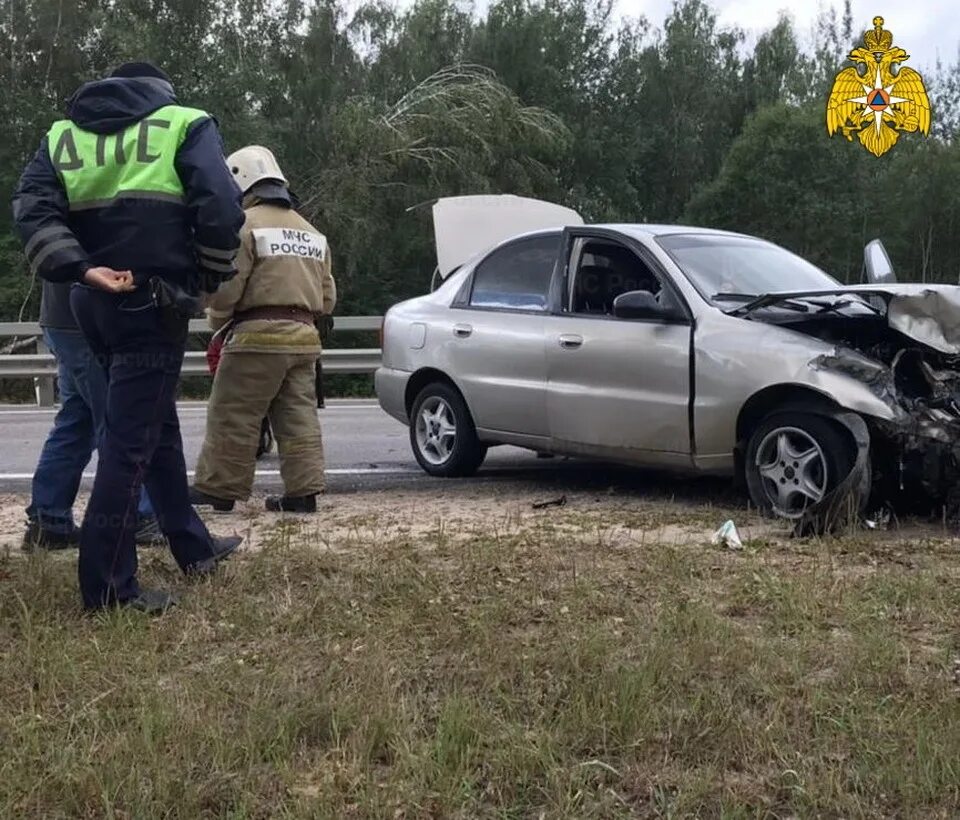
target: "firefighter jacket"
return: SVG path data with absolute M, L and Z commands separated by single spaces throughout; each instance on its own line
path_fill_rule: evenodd
M 241 231 L 241 244 L 237 259 L 238 275 L 208 299 L 207 311 L 211 326 L 216 330 L 243 312 L 265 307 L 294 307 L 309 312 L 315 319 L 333 312 L 337 297 L 336 286 L 331 271 L 330 251 L 325 237 L 291 207 L 252 198 L 246 211 L 246 220 Z M 314 325 L 287 319 L 255 319 L 236 321 L 225 343 L 224 352 L 320 353 L 321 348 L 319 333 Z

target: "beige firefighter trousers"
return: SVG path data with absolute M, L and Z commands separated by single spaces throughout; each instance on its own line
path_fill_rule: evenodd
M 262 418 L 268 416 L 277 444 L 285 495 L 293 497 L 312 495 L 324 491 L 324 461 L 321 430 L 317 416 L 315 377 L 316 354 L 226 352 L 219 363 L 208 405 L 206 435 L 196 469 L 195 487 L 202 492 L 222 499 L 239 500 L 248 498 L 252 488 Z

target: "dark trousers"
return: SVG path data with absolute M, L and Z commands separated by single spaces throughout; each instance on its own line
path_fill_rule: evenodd
M 79 325 L 93 352 L 104 361 L 108 371 L 106 410 L 97 471 L 82 528 L 79 561 L 79 578 L 84 607 L 92 609 L 135 598 L 138 594 L 135 534 L 140 487 L 145 482 L 163 534 L 168 537 L 175 560 L 184 571 L 213 555 L 211 536 L 191 505 L 176 405 L 176 390 L 183 359 L 187 329 L 187 320 L 169 321 L 154 304 L 146 287 L 128 294 L 114 294 L 75 284 L 71 291 L 71 304 Z
M 28 519 L 50 532 L 69 533 L 74 529 L 73 507 L 85 468 L 90 460 L 103 425 L 107 388 L 107 374 L 80 331 L 43 328 L 44 341 L 57 360 L 58 374 L 57 378 L 61 407 L 55 418 L 54 425 L 43 446 L 33 478 L 31 503 L 27 510 Z M 145 490 L 140 496 L 139 517 L 153 516 L 153 511 Z

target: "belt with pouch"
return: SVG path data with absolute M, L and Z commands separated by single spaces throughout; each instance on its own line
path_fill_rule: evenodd
M 292 321 L 308 325 L 314 326 L 315 318 L 313 312 L 304 308 L 295 306 L 261 306 L 242 311 L 235 312 L 233 318 L 236 323 L 254 320 L 270 320 L 277 321 L 281 320 Z
M 169 339 L 179 345 L 185 344 L 187 336 L 189 319 L 202 314 L 202 304 L 197 296 L 177 283 L 158 276 L 153 276 L 148 279 L 148 284 L 151 301 L 159 311 L 161 325 Z
M 176 282 L 165 279 L 159 276 L 151 276 L 147 282 L 154 306 L 171 315 L 189 319 L 202 315 L 202 304 L 197 295 Z

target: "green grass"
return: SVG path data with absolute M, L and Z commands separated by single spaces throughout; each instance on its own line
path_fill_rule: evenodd
M 406 536 L 367 543 L 351 538 L 327 551 L 289 525 L 261 552 L 238 559 L 215 580 L 187 586 L 160 552 L 143 553 L 144 580 L 183 589 L 184 606 L 158 621 L 121 613 L 91 618 L 79 614 L 72 556 L 11 557 L 0 560 L 0 816 L 120 818 L 415 817 L 954 817 L 960 812 L 960 691 L 953 676 L 960 594 L 960 557 L 954 544 L 936 540 L 908 543 L 865 537 L 793 544 L 763 541 L 736 555 L 712 546 L 659 543 L 649 535 L 628 543 L 590 530 L 577 534 L 578 512 L 570 510 L 457 538 L 441 523 L 421 542 Z

